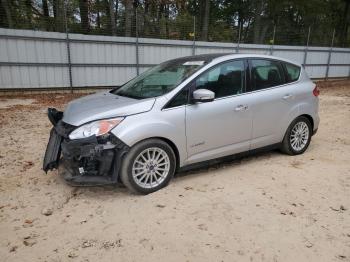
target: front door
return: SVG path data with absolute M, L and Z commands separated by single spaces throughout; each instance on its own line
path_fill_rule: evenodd
M 250 99 L 248 94 L 245 94 L 246 78 L 246 66 L 244 60 L 233 60 L 218 64 L 201 75 L 195 80 L 194 89 L 207 89 L 215 92 L 215 100 L 210 102 L 190 104 L 186 106 L 186 129 L 188 158 L 186 164 L 194 163 L 245 151 L 249 150 L 252 126 L 252 116 L 250 108 Z

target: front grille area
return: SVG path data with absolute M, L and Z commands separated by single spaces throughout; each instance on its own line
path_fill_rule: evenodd
M 113 172 L 113 163 L 116 164 L 116 160 L 120 165 L 120 157 L 130 148 L 112 134 L 108 134 L 101 137 L 92 136 L 87 138 L 74 140 L 70 140 L 69 138 L 65 138 L 62 143 L 62 155 L 73 172 L 72 176 L 111 176 Z

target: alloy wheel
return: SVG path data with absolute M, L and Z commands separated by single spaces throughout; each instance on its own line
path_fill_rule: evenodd
M 297 122 L 292 129 L 290 135 L 290 144 L 293 150 L 298 151 L 300 151 L 304 149 L 308 142 L 310 133 L 308 125 L 304 122 L 300 121 L 302 122 Z
M 137 185 L 143 188 L 153 188 L 161 184 L 165 180 L 169 173 L 170 167 L 170 160 L 168 155 L 163 149 L 156 147 L 152 147 L 144 150 L 136 157 L 132 167 L 132 174 L 133 178 Z

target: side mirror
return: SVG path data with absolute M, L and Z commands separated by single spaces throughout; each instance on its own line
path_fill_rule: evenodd
M 209 90 L 205 89 L 198 89 L 193 92 L 193 101 L 196 102 L 209 102 L 213 101 L 215 97 L 215 93 Z

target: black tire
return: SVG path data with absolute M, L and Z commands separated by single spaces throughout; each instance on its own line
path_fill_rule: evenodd
M 128 153 L 124 158 L 122 162 L 121 171 L 121 180 L 124 185 L 131 191 L 135 193 L 148 194 L 156 191 L 166 186 L 174 175 L 176 168 L 176 159 L 175 154 L 173 150 L 167 143 L 162 140 L 158 139 L 148 139 L 138 143 L 132 147 Z M 140 154 L 146 150 L 152 148 L 157 148 L 164 151 L 167 155 L 170 161 L 169 170 L 163 181 L 162 181 L 156 186 L 150 188 L 146 188 L 139 185 L 136 181 L 133 175 L 133 166 L 135 161 Z
M 282 152 L 289 155 L 298 155 L 304 153 L 308 147 L 310 143 L 312 135 L 312 126 L 308 118 L 304 117 L 305 116 L 300 116 L 295 119 L 289 126 L 285 134 L 284 138 L 282 142 L 281 149 Z M 308 136 L 306 144 L 299 150 L 295 149 L 292 145 L 291 140 L 291 136 L 293 128 L 300 123 L 304 123 L 307 125 L 308 131 Z

